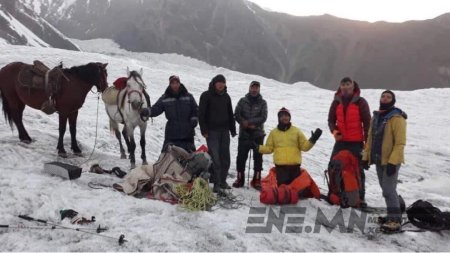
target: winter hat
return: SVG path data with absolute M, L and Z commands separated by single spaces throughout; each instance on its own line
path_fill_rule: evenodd
M 395 105 L 396 98 L 395 94 L 390 90 L 386 90 L 382 92 L 382 96 L 384 93 L 388 93 L 391 94 L 393 99 L 392 100 L 394 103 Z
M 176 75 L 173 75 L 169 77 L 169 83 L 172 83 L 172 81 L 178 80 L 176 81 L 180 82 L 180 78 Z
M 280 118 L 282 114 L 288 114 L 288 115 L 291 119 L 291 115 L 290 112 L 287 108 L 283 107 L 279 110 L 278 114 L 278 118 Z
M 388 93 L 391 94 L 392 98 L 392 101 L 388 103 L 381 103 L 381 101 L 380 100 L 380 105 L 379 109 L 382 110 L 386 110 L 391 108 L 395 105 L 396 101 L 395 94 L 390 90 L 387 90 L 383 91 L 381 95 L 386 94 L 384 93 Z
M 345 77 L 341 80 L 340 84 L 348 82 L 353 83 L 354 81 L 349 77 Z
M 217 75 L 213 78 L 211 82 L 213 84 L 211 85 L 215 85 L 217 82 L 221 82 L 226 83 L 226 79 L 225 78 L 222 74 L 219 74 Z
M 260 82 L 256 81 L 252 81 L 250 84 L 250 87 L 255 86 L 261 87 L 260 86 Z

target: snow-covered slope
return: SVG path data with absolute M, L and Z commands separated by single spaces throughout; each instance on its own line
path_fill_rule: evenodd
M 0 251 L 255 251 L 424 251 L 444 251 L 449 249 L 448 231 L 440 235 L 432 232 L 418 233 L 407 232 L 395 235 L 380 235 L 368 240 L 366 235 L 357 230 L 353 233 L 340 233 L 338 227 L 330 233 L 322 227 L 320 233 L 280 233 L 274 226 L 271 233 L 252 234 L 246 232 L 250 206 L 260 206 L 258 192 L 252 189 L 239 189 L 232 192 L 245 198 L 241 208 L 232 210 L 218 209 L 211 212 L 188 213 L 176 206 L 158 201 L 130 197 L 109 189 L 90 189 L 88 182 L 110 183 L 121 181 L 113 176 L 83 173 L 80 179 L 68 182 L 42 173 L 43 163 L 58 160 L 55 149 L 58 135 L 58 123 L 57 114 L 49 116 L 27 107 L 24 116 L 24 123 L 30 135 L 36 141 L 28 145 L 19 143 L 16 129 L 12 132 L 4 120 L 0 120 L 0 224 L 17 224 L 22 221 L 15 216 L 22 214 L 58 222 L 60 209 L 71 208 L 89 216 L 96 215 L 97 222 L 110 228 L 105 234 L 116 236 L 123 233 L 129 241 L 121 247 L 111 240 L 67 230 L 12 230 L 0 229 Z M 307 83 L 286 84 L 260 77 L 209 66 L 196 60 L 173 55 L 141 54 L 131 54 L 115 49 L 107 54 L 79 52 L 55 49 L 5 45 L 0 43 L 0 67 L 12 61 L 31 62 L 37 58 L 51 66 L 63 61 L 66 66 L 79 65 L 95 61 L 108 62 L 108 79 L 111 84 L 118 77 L 125 75 L 126 67 L 133 69 L 143 68 L 145 81 L 152 101 L 156 101 L 168 84 L 168 77 L 173 74 L 179 75 L 182 81 L 197 100 L 215 74 L 222 73 L 227 77 L 228 90 L 235 106 L 239 98 L 245 94 L 250 81 L 259 80 L 262 84 L 261 91 L 269 106 L 269 117 L 266 126 L 268 132 L 276 126 L 276 113 L 280 107 L 285 106 L 291 110 L 293 124 L 299 126 L 308 137 L 311 131 L 318 127 L 324 129 L 324 134 L 312 150 L 304 154 L 303 164 L 322 189 L 326 188 L 322 175 L 330 155 L 333 140 L 327 129 L 327 113 L 334 92 L 317 88 Z M 450 89 L 430 89 L 404 92 L 397 92 L 397 105 L 408 113 L 408 141 L 406 151 L 406 164 L 401 168 L 398 190 L 408 204 L 418 199 L 426 199 L 446 210 L 450 205 L 449 191 L 450 155 L 448 129 L 450 119 L 444 116 L 450 105 Z M 78 116 L 78 135 L 85 157 L 62 160 L 85 168 L 95 161 L 108 170 L 116 165 L 128 171 L 129 161 L 120 160 L 117 140 L 108 128 L 108 120 L 102 101 L 98 102 L 96 94 L 90 93 Z M 163 115 L 149 122 L 147 136 L 148 161 L 157 160 L 163 142 L 165 119 Z M 338 208 L 321 201 L 309 199 L 298 202 L 298 207 L 306 207 L 304 226 L 314 226 L 319 207 L 331 221 Z M 384 206 L 381 193 L 373 166 L 367 173 L 367 201 L 371 206 Z M 372 109 L 376 108 L 381 90 L 363 90 L 362 94 L 368 101 Z M 231 141 L 232 165 L 230 171 L 234 176 L 237 145 L 237 137 Z M 264 156 L 264 175 L 272 164 L 272 156 Z M 91 161 L 85 162 L 96 141 L 96 148 Z M 196 145 L 206 143 L 197 130 Z M 65 140 L 67 151 L 70 138 L 67 131 Z M 91 41 L 87 45 L 100 45 L 101 41 Z M 96 129 L 97 107 L 99 105 L 98 124 Z M 343 216 L 348 218 L 350 210 L 346 209 Z M 93 51 L 84 45 L 86 51 Z M 23 221 L 27 225 L 34 224 Z
M 37 47 L 53 47 L 74 50 L 79 50 L 77 46 L 69 41 L 66 36 L 56 29 L 56 28 L 19 1 L 0 0 L 0 38 L 6 40 L 9 44 L 20 45 L 25 45 Z M 38 4 L 34 6 L 37 8 Z

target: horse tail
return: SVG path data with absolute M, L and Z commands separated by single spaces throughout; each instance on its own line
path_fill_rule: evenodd
M 10 126 L 12 130 L 13 126 L 13 123 L 11 114 L 9 104 L 8 106 L 8 101 L 7 101 L 5 96 L 4 93 L 1 92 L 1 89 L 0 92 L 0 97 L 2 101 L 2 107 L 6 123 L 7 122 Z
M 119 130 L 118 125 L 116 122 L 111 119 L 109 121 L 109 129 L 111 133 L 114 133 Z
M 113 123 L 111 119 L 109 121 L 109 129 L 112 134 L 114 131 L 115 131 L 113 127 Z

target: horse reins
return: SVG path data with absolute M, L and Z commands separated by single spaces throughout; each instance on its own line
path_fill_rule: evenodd
M 98 131 L 98 124 L 99 108 L 99 102 L 100 96 L 98 93 L 97 100 L 97 104 L 96 127 L 95 135 L 94 144 L 93 148 L 87 160 L 80 164 L 81 165 L 82 165 L 89 161 L 92 157 L 93 153 L 94 153 L 97 141 Z

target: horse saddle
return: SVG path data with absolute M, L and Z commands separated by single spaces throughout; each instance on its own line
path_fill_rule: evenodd
M 109 87 L 102 93 L 102 99 L 105 104 L 112 105 L 117 105 L 117 99 L 120 91 L 113 86 Z
M 19 84 L 23 87 L 36 90 L 44 90 L 48 96 L 54 96 L 59 94 L 61 86 L 61 78 L 68 79 L 64 74 L 60 66 L 55 67 L 51 69 L 41 62 L 37 60 L 33 62 L 33 65 L 26 65 L 22 67 L 19 73 L 18 80 Z

